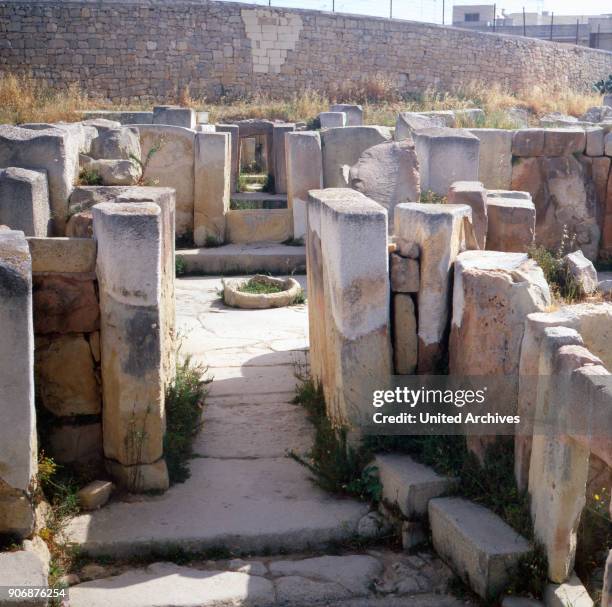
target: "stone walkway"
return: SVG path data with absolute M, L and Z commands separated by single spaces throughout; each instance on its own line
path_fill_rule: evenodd
M 285 454 L 290 448 L 304 453 L 312 444 L 312 429 L 301 407 L 290 404 L 295 387 L 294 369 L 306 361 L 308 327 L 306 305 L 274 310 L 243 311 L 225 307 L 219 298 L 220 278 L 187 278 L 177 281 L 177 317 L 183 353 L 206 365 L 214 378 L 207 400 L 203 428 L 194 445 L 198 456 L 191 463 L 191 478 L 160 496 L 138 496 L 74 518 L 68 530 L 69 538 L 90 555 L 141 556 L 151 550 L 172 552 L 176 548 L 201 551 L 222 549 L 236 555 L 252 554 L 309 553 L 298 556 L 252 561 L 208 561 L 182 566 L 159 562 L 142 569 L 107 568 L 93 576 L 81 575 L 82 583 L 71 588 L 71 607 L 111 605 L 120 607 L 250 605 L 311 605 L 315 604 L 430 607 L 459 604 L 451 597 L 430 594 L 441 589 L 449 574 L 444 564 L 430 556 L 412 557 L 385 552 L 305 559 L 331 542 L 345 542 L 356 537 L 360 521 L 370 510 L 365 503 L 329 496 L 314 485 L 305 469 Z M 396 599 L 405 594 L 418 594 L 418 600 Z M 357 597 L 368 597 L 367 602 L 354 602 Z

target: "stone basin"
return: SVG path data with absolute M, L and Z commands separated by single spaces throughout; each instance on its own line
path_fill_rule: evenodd
M 295 279 L 291 278 L 277 278 L 259 274 L 248 280 L 242 279 L 224 280 L 224 285 L 223 298 L 226 305 L 239 308 L 250 309 L 263 309 L 290 306 L 301 292 L 301 287 Z M 265 285 L 280 287 L 281 291 L 272 293 L 260 293 L 258 294 L 245 292 L 238 290 L 246 283 L 253 283 L 253 282 Z

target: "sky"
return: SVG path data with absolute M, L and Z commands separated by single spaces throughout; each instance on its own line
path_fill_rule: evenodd
M 393 2 L 393 16 L 397 18 L 442 23 L 443 0 L 271 0 L 272 6 L 277 6 L 331 10 L 333 1 L 337 12 L 364 14 L 389 17 L 390 3 Z M 612 13 L 612 0 L 491 0 L 491 5 L 496 1 L 499 14 L 503 8 L 508 12 L 521 12 L 523 7 L 529 12 L 553 11 L 557 14 L 589 14 Z M 452 5 L 479 4 L 488 4 L 489 0 L 444 0 L 445 15 L 447 24 L 452 21 Z M 268 4 L 268 0 L 246 0 L 258 4 Z

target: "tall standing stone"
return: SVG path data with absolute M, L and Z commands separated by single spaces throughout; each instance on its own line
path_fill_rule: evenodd
M 487 189 L 510 189 L 512 177 L 512 149 L 513 131 L 509 130 L 489 128 L 477 128 L 468 130 L 480 140 L 479 161 L 479 179 Z
M 134 491 L 168 488 L 168 477 L 163 455 L 163 437 L 165 429 L 164 388 L 165 381 L 162 358 L 164 338 L 162 334 L 162 220 L 160 208 L 156 203 L 102 203 L 93 207 L 94 234 L 98 245 L 97 270 L 100 292 L 103 401 L 104 452 L 110 472 L 119 483 Z
M 0 534 L 13 534 L 23 537 L 31 533 L 34 522 L 30 491 L 32 481 L 37 471 L 36 416 L 34 406 L 34 339 L 32 309 L 32 294 L 31 259 L 24 233 L 0 227 L 0 341 L 0 411 L 2 419 L 0 426 Z
M 240 160 L 240 146 L 239 129 L 238 125 L 228 124 L 216 124 L 216 132 L 225 132 L 230 133 L 231 147 L 231 191 L 235 193 L 238 189 L 238 180 Z
M 395 233 L 400 254 L 408 257 L 416 246 L 420 252 L 420 284 L 417 296 L 418 320 L 418 372 L 422 374 L 438 371 L 444 363 L 449 322 L 451 271 L 455 259 L 460 252 L 466 249 L 473 238 L 470 207 L 466 205 L 406 203 L 397 206 L 395 210 Z
M 323 184 L 321 140 L 318 132 L 312 131 L 291 132 L 286 136 L 287 158 L 287 183 L 288 205 L 292 210 L 293 216 L 293 238 L 298 239 L 304 238 L 306 234 L 306 207 L 308 200 L 308 191 L 312 189 L 320 189 Z
M 371 408 L 367 396 L 375 386 L 385 385 L 392 372 L 390 337 L 390 289 L 389 284 L 386 211 L 379 205 L 358 192 L 350 189 L 311 190 L 308 205 L 308 224 L 307 247 L 309 302 L 311 306 L 310 323 L 311 362 L 314 377 L 323 387 L 329 416 L 335 423 L 356 427 L 369 418 Z
M 286 135 L 295 130 L 295 124 L 290 123 L 284 124 L 275 124 L 273 128 L 273 141 L 274 161 L 275 173 L 274 190 L 276 194 L 287 194 L 287 175 L 286 152 Z
M 484 250 L 486 245 L 488 228 L 487 197 L 487 192 L 481 182 L 460 181 L 452 183 L 448 193 L 448 203 L 455 204 L 467 204 L 472 210 L 472 216 L 474 232 L 479 249 Z
M 363 125 L 363 109 L 361 105 L 349 104 L 335 104 L 330 106 L 330 112 L 344 112 L 346 115 L 346 126 L 359 126 Z
M 203 246 L 211 239 L 218 244 L 223 243 L 226 236 L 226 215 L 229 210 L 230 184 L 231 178 L 231 162 L 230 133 L 198 133 L 195 138 L 195 159 L 194 172 L 195 176 L 194 191 L 194 241 L 197 246 Z

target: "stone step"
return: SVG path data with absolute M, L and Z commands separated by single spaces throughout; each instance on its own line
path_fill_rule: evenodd
M 462 498 L 437 498 L 429 501 L 429 517 L 434 548 L 437 552 L 476 593 L 486 599 L 495 597 L 502 591 L 511 577 L 513 568 L 521 556 L 530 551 L 531 547 L 528 541 L 517 533 L 490 510 Z
M 117 567 L 95 568 L 95 576 L 87 575 L 88 567 L 83 568 L 81 576 L 89 580 L 70 588 L 70 607 L 100 607 L 110 605 L 125 607 L 216 607 L 231 605 L 258 607 L 310 607 L 317 605 L 352 607 L 456 607 L 466 604 L 445 593 L 451 574 L 444 564 L 427 553 L 411 556 L 384 550 L 359 554 L 329 555 L 311 557 L 289 556 L 251 560 L 210 561 L 182 566 L 167 562 L 155 563 L 143 568 L 123 570 Z
M 301 246 L 292 246 L 274 243 L 256 243 L 254 244 L 232 244 L 216 247 L 176 250 L 176 257 L 184 261 L 186 274 L 215 275 L 222 275 L 264 273 L 285 275 L 305 272 L 306 266 L 305 248 Z
M 383 498 L 390 503 L 398 506 L 405 517 L 410 518 L 421 517 L 427 514 L 428 503 L 432 499 L 448 493 L 454 486 L 455 480 L 439 475 L 432 469 L 415 461 L 407 455 L 391 454 L 376 455 L 374 464 L 377 468 L 383 489 Z
M 79 545 L 84 554 L 120 557 L 169 552 L 178 549 L 196 552 L 224 547 L 236 554 L 278 553 L 289 550 L 322 549 L 331 543 L 345 543 L 356 536 L 359 522 L 370 509 L 365 503 L 331 496 L 316 486 L 303 466 L 289 458 L 232 459 L 197 458 L 190 461 L 191 477 L 184 483 L 175 485 L 162 496 L 141 496 L 128 501 L 116 501 L 97 511 L 77 516 L 70 523 L 66 531 L 67 539 Z

